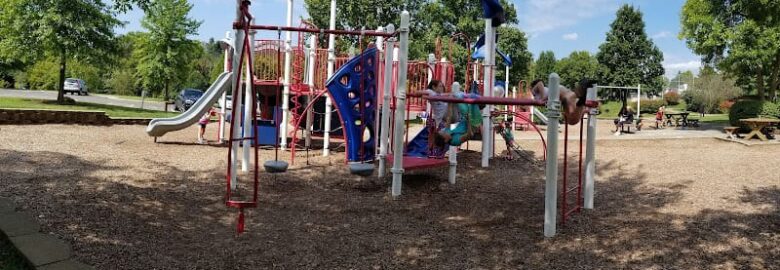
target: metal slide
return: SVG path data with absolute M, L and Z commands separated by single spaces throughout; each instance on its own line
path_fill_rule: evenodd
M 221 97 L 222 93 L 231 88 L 230 78 L 232 72 L 223 72 L 196 103 L 191 106 L 190 109 L 177 116 L 169 118 L 162 118 L 152 119 L 147 127 L 146 131 L 149 136 L 158 137 L 162 136 L 168 132 L 184 129 L 196 123 L 212 106 Z
M 534 108 L 533 112 L 536 117 L 545 124 L 549 123 L 548 122 L 548 119 L 545 114 L 540 111 L 541 110 L 535 109 Z

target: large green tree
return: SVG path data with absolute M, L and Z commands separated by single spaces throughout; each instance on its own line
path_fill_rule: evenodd
M 701 56 L 706 63 L 715 65 L 722 70 L 726 71 L 738 78 L 740 83 L 756 90 L 757 95 L 764 101 L 767 95 L 775 100 L 780 84 L 780 28 L 780 1 L 730 0 L 688 0 L 683 7 L 681 18 L 682 30 L 679 37 L 686 40 L 688 47 Z
M 542 79 L 547 84 L 547 79 L 550 74 L 556 72 L 556 65 L 557 61 L 553 52 L 551 51 L 542 51 L 539 56 L 535 63 L 535 68 L 534 72 L 536 76 L 534 79 Z
M 527 48 L 527 39 L 524 32 L 515 27 L 500 27 L 498 31 L 499 38 L 497 46 L 500 50 L 508 55 L 512 61 L 512 65 L 509 70 L 510 80 L 510 85 L 517 85 L 519 81 L 524 80 L 525 76 L 529 73 L 530 63 L 533 59 L 531 54 Z M 495 62 L 498 63 L 497 74 L 498 78 L 505 78 L 505 69 L 500 67 L 504 64 L 500 59 Z
M 63 89 L 66 72 L 67 62 L 71 59 L 96 63 L 98 59 L 102 59 L 114 50 L 114 40 L 113 29 L 120 24 L 109 7 L 103 1 L 97 0 L 5 0 L 0 3 L 0 37 L 0 59 L 16 59 L 27 62 L 34 62 L 46 54 L 54 56 L 59 60 L 58 102 L 64 101 Z
M 644 85 L 643 90 L 660 91 L 663 81 L 661 77 L 665 72 L 662 65 L 663 54 L 646 35 L 642 12 L 629 5 L 624 5 L 616 12 L 616 19 L 610 24 L 611 28 L 606 37 L 606 41 L 600 45 L 597 57 L 599 63 L 605 67 L 604 71 L 598 83 L 604 85 L 627 86 Z
M 576 51 L 571 53 L 568 57 L 563 58 L 558 61 L 555 69 L 560 76 L 562 85 L 569 87 L 574 87 L 579 80 L 584 78 L 595 79 L 599 75 L 601 66 L 599 64 L 597 59 L 587 51 Z
M 181 87 L 187 80 L 193 67 L 192 62 L 203 54 L 203 48 L 199 42 L 189 39 L 190 36 L 196 34 L 201 22 L 188 17 L 193 5 L 184 0 L 156 0 L 146 8 L 144 17 L 141 22 L 143 27 L 148 30 L 148 35 L 141 39 L 141 47 L 135 54 L 140 56 L 138 71 L 144 86 L 151 90 L 163 88 L 163 98 L 167 100 L 170 86 Z
M 426 60 L 428 54 L 437 52 L 437 42 L 442 45 L 442 56 L 449 57 L 451 54 L 456 67 L 456 79 L 461 80 L 464 73 L 465 65 L 469 56 L 469 50 L 463 40 L 455 40 L 450 52 L 450 38 L 453 34 L 462 33 L 468 37 L 472 45 L 484 31 L 484 19 L 482 19 L 482 8 L 479 1 L 461 0 L 394 0 L 382 1 L 357 0 L 353 1 L 340 1 L 337 8 L 337 20 L 336 27 L 342 29 L 374 29 L 392 22 L 397 28 L 400 22 L 399 14 L 404 9 L 408 10 L 412 16 L 412 20 L 410 36 L 410 59 Z M 502 29 L 507 27 L 500 27 L 499 32 L 499 47 L 512 56 L 515 65 L 510 72 L 512 77 L 524 77 L 531 56 L 527 53 L 527 40 L 521 31 Z M 321 28 L 327 28 L 329 24 L 329 16 L 330 0 L 305 0 L 305 5 L 313 23 Z M 506 12 L 507 24 L 514 24 L 518 22 L 516 9 L 510 1 L 500 0 Z M 337 44 L 340 51 L 344 52 L 347 47 L 354 46 L 354 39 L 342 39 Z M 320 41 L 326 41 L 325 37 L 321 36 Z M 512 44 L 506 47 L 501 44 Z M 505 37 L 508 42 L 502 41 Z

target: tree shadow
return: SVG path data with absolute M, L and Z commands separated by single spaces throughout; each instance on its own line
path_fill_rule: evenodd
M 691 215 L 675 213 L 690 183 L 647 184 L 649 167 L 627 167 L 621 160 L 599 160 L 594 210 L 585 210 L 558 227 L 558 235 L 552 239 L 542 237 L 544 204 L 544 164 L 495 159 L 489 169 L 479 167 L 480 153 L 466 150 L 459 156 L 458 183 L 452 186 L 446 182 L 446 169 L 436 169 L 405 175 L 402 198 L 394 200 L 388 195 L 389 179 L 369 185 L 367 179 L 349 175 L 342 164 L 316 163 L 310 166 L 295 165 L 286 173 L 272 175 L 261 171 L 259 207 L 246 210 L 246 234 L 235 237 L 236 210 L 224 206 L 225 176 L 224 164 L 192 170 L 180 169 L 172 162 L 146 160 L 149 165 L 143 168 L 111 166 L 67 154 L 48 152 L 21 152 L 0 150 L 0 168 L 3 172 L 0 194 L 13 199 L 42 220 L 44 231 L 53 232 L 72 243 L 77 258 L 101 269 L 196 269 L 313 268 L 327 269 L 364 268 L 398 268 L 463 269 L 467 268 L 554 269 L 755 268 L 771 268 L 778 265 L 780 218 L 780 189 L 776 187 L 742 191 L 740 199 L 728 203 L 750 206 L 751 212 L 705 210 Z M 571 169 L 568 176 L 575 180 L 577 170 Z

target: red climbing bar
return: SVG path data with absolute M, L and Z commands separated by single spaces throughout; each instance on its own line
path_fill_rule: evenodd
M 532 106 L 544 106 L 547 104 L 543 101 L 540 101 L 532 99 L 518 99 L 498 97 L 490 97 L 468 98 L 458 98 L 450 96 L 432 96 L 424 98 L 433 101 L 438 101 L 450 103 L 460 103 L 475 104 L 498 105 L 509 105 Z
M 591 100 L 589 100 L 585 102 L 585 106 L 587 107 L 596 108 L 600 106 L 600 102 Z
M 395 33 L 389 33 L 373 31 L 366 31 L 344 30 L 313 29 L 309 28 L 301 27 L 275 26 L 269 25 L 250 25 L 249 28 L 255 30 L 267 30 L 290 31 L 300 32 L 315 33 L 329 34 L 350 35 L 355 35 L 374 36 L 391 37 L 395 35 Z

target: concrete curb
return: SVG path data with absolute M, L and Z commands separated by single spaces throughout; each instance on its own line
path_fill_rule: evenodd
M 94 269 L 93 267 L 83 264 L 72 259 L 72 254 L 70 245 L 64 241 L 52 235 L 41 233 L 39 224 L 32 216 L 26 213 L 16 211 L 13 202 L 7 199 L 0 198 L 0 236 L 7 237 L 19 252 L 35 269 L 58 270 L 69 270 Z

